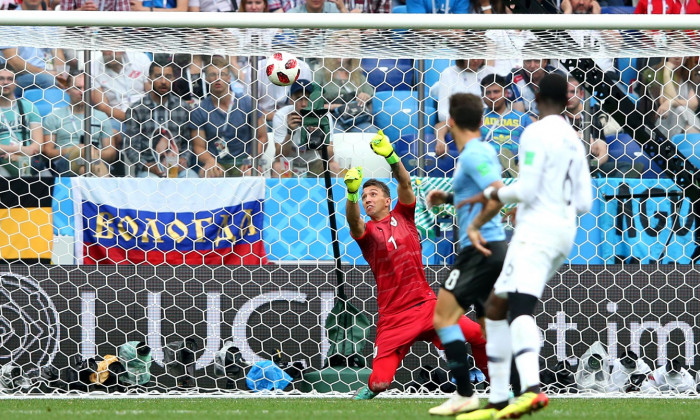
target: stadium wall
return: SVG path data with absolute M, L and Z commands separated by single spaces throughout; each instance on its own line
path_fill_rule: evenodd
M 215 388 L 213 356 L 225 340 L 233 340 L 248 361 L 268 359 L 279 351 L 290 360 L 303 360 L 314 369 L 322 366 L 328 346 L 324 325 L 335 296 L 335 278 L 332 268 L 313 265 L 293 266 L 190 267 L 102 266 L 4 266 L 0 267 L 2 320 L 3 326 L 0 366 L 11 360 L 21 365 L 52 364 L 59 368 L 65 367 L 70 356 L 80 354 L 84 357 L 115 354 L 116 347 L 129 340 L 144 340 L 153 348 L 154 362 L 152 373 L 156 385 L 166 388 L 173 386 L 172 378 L 164 374 L 162 348 L 167 343 L 189 337 L 195 338 L 201 348 L 197 355 L 198 387 Z M 655 365 L 680 355 L 691 368 L 698 366 L 696 339 L 700 334 L 700 309 L 699 276 L 692 266 L 652 265 L 565 266 L 545 289 L 542 305 L 538 308 L 537 322 L 543 334 L 542 358 L 550 367 L 563 358 L 582 355 L 591 344 L 598 340 L 608 345 L 612 357 L 624 346 L 629 346 Z M 346 266 L 348 290 L 352 303 L 376 321 L 376 305 L 371 274 L 367 268 Z M 397 376 L 397 383 L 406 383 L 417 366 L 438 363 L 436 350 L 422 343 L 416 345 Z M 445 266 L 432 266 L 426 271 L 433 287 L 449 272 Z M 363 355 L 372 354 L 368 345 Z
M 696 224 L 691 202 L 670 179 L 632 179 L 594 178 L 594 201 L 592 211 L 581 217 L 579 230 L 568 262 L 574 264 L 655 263 L 672 263 L 687 264 L 697 258 Z M 266 179 L 263 208 L 262 235 L 269 261 L 283 263 L 333 261 L 333 255 L 327 209 L 325 202 L 327 195 L 322 179 Z M 69 178 L 57 178 L 51 187 L 54 236 L 72 241 L 72 237 L 81 238 L 84 233 L 75 231 L 73 180 Z M 342 261 L 347 264 L 366 264 L 356 243 L 350 236 L 345 219 L 344 205 L 336 205 Z M 423 243 L 425 264 L 440 264 L 446 259 L 436 248 L 436 241 L 427 238 Z M 345 194 L 343 179 L 333 179 L 333 195 L 340 201 Z M 147 183 L 206 182 L 209 180 L 152 180 L 144 179 L 137 182 Z M 54 263 L 73 263 L 72 255 L 60 255 L 57 247 L 53 254 L 61 258 Z M 395 182 L 384 178 L 389 184 L 396 198 Z M 239 180 L 228 179 L 232 186 Z M 90 223 L 83 223 L 85 229 Z M 451 246 L 447 255 L 453 252 Z

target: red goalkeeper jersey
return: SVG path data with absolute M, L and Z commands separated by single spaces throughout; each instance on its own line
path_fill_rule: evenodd
M 437 298 L 427 282 L 422 262 L 422 254 L 419 235 L 417 231 L 414 218 L 415 204 L 406 205 L 398 201 L 396 205 L 387 217 L 377 222 L 371 220 L 366 223 L 364 234 L 359 238 L 355 238 L 361 249 L 364 257 L 368 262 L 374 275 L 377 286 L 378 311 L 381 316 L 399 312 L 426 301 Z

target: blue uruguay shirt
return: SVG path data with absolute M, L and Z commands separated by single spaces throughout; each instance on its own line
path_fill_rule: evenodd
M 424 14 L 429 13 L 441 13 L 464 14 L 469 14 L 470 0 L 406 0 L 407 13 L 420 13 Z
M 247 116 L 252 110 L 252 102 L 250 96 L 237 97 L 232 95 L 232 99 L 228 114 L 214 105 L 210 95 L 203 99 L 198 107 L 192 111 L 190 119 L 190 128 L 196 130 L 204 130 L 206 134 L 207 150 L 222 163 L 234 163 L 234 159 L 242 155 L 245 151 L 245 144 L 252 140 L 254 131 L 247 120 Z
M 527 115 L 518 111 L 512 110 L 502 116 L 495 111 L 491 111 L 484 115 L 481 133 L 482 138 L 493 147 L 499 154 L 503 149 L 507 149 L 517 160 L 519 144 L 519 140 L 524 128 L 532 123 L 532 119 Z
M 455 204 L 482 191 L 493 182 L 501 179 L 501 167 L 494 149 L 480 139 L 474 139 L 467 142 L 458 159 L 453 180 L 454 200 Z M 469 209 L 467 205 L 457 210 L 457 216 L 460 229 L 460 243 L 462 247 L 470 246 L 471 242 L 467 235 L 467 227 L 480 212 L 482 208 L 482 204 L 476 204 Z M 505 240 L 505 234 L 499 213 L 494 218 L 485 224 L 481 229 L 482 236 L 488 242 Z
M 151 8 L 162 8 L 169 9 L 177 7 L 177 0 L 144 0 L 142 3 L 143 7 Z

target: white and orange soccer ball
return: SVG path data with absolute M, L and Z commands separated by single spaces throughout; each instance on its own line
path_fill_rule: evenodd
M 297 57 L 285 52 L 277 52 L 268 57 L 266 64 L 266 73 L 270 81 L 274 84 L 280 86 L 288 86 L 295 82 L 299 77 L 301 71 Z

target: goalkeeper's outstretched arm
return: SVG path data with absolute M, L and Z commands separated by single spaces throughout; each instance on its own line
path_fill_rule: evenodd
M 388 137 L 384 134 L 382 130 L 379 130 L 376 136 L 371 140 L 370 145 L 375 153 L 385 158 L 392 170 L 393 176 L 398 180 L 398 187 L 397 191 L 399 201 L 404 204 L 413 204 L 416 199 L 411 184 L 410 175 L 403 165 L 400 159 L 394 150 Z
M 359 201 L 361 197 L 359 195 L 359 189 L 362 183 L 363 174 L 362 173 L 362 167 L 356 167 L 348 170 L 344 178 L 347 190 L 346 211 L 346 216 L 352 237 L 359 238 L 363 236 L 365 231 L 365 224 L 361 216 Z

